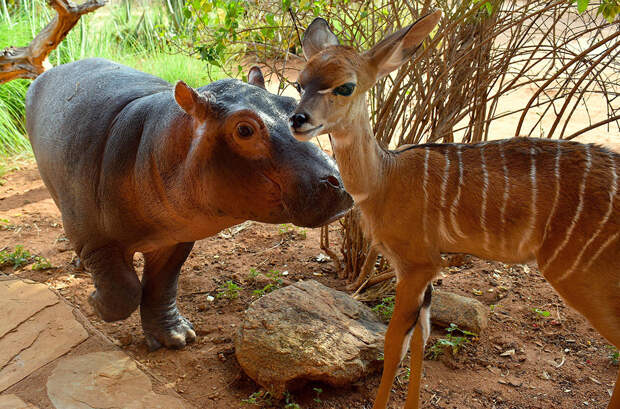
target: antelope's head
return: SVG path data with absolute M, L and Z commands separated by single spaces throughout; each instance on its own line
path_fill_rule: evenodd
M 418 20 L 409 26 L 389 35 L 369 50 L 362 53 L 357 52 L 354 48 L 341 45 L 325 20 L 317 17 L 305 31 L 302 43 L 303 51 L 308 61 L 298 79 L 298 90 L 301 95 L 301 99 L 289 122 L 294 135 L 297 139 L 306 141 L 317 135 L 338 131 L 343 135 L 349 135 L 346 131 L 354 121 L 367 120 L 367 108 L 365 94 L 377 81 L 405 63 L 412 57 L 421 43 L 437 24 L 441 16 L 441 12 L 437 11 Z

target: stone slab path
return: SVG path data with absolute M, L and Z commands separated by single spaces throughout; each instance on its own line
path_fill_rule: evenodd
M 132 409 L 180 409 L 193 407 L 172 390 L 140 369 L 132 358 L 119 349 L 104 336 L 96 331 L 79 312 L 44 285 L 26 280 L 9 278 L 0 278 L 0 310 L 2 314 L 0 321 L 0 409 L 86 409 L 106 407 L 114 407 Z

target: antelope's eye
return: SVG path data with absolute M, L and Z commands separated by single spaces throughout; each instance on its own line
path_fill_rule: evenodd
M 303 89 L 300 83 L 298 82 L 293 82 L 293 85 L 299 94 L 302 94 Z
M 251 126 L 247 124 L 241 124 L 237 126 L 237 133 L 240 138 L 246 139 L 250 137 L 254 134 L 254 128 Z
M 350 83 L 346 83 L 333 89 L 333 95 L 349 96 L 352 94 L 355 88 L 356 84 L 351 82 Z

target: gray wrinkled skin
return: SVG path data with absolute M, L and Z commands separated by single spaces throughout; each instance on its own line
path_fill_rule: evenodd
M 38 77 L 30 86 L 26 99 L 27 129 L 41 176 L 61 212 L 65 231 L 84 266 L 92 275 L 96 290 L 88 301 L 105 321 L 124 320 L 139 306 L 147 344 L 152 350 L 162 346 L 179 348 L 196 339 L 191 323 L 180 314 L 176 305 L 177 282 L 180 269 L 196 241 L 247 219 L 271 223 L 291 222 L 304 226 L 319 226 L 336 218 L 351 208 L 352 200 L 344 190 L 335 163 L 314 145 L 297 142 L 288 129 L 287 119 L 294 108 L 295 100 L 274 95 L 261 88 L 235 80 L 221 80 L 199 89 L 213 94 L 215 101 L 204 135 L 195 133 L 195 119 L 180 108 L 175 101 L 172 85 L 161 79 L 103 59 L 88 59 L 54 68 Z M 240 151 L 232 136 L 234 114 L 247 108 L 260 117 L 268 131 L 268 155 L 255 158 Z M 143 278 L 139 282 L 133 267 L 134 252 L 143 252 L 145 259 Z

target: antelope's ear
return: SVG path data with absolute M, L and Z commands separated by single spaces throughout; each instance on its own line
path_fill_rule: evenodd
M 411 25 L 396 32 L 386 37 L 364 54 L 377 69 L 376 81 L 385 76 L 405 63 L 414 55 L 418 47 L 438 23 L 442 13 L 438 10 L 419 19 Z
M 248 82 L 249 84 L 257 86 L 266 90 L 264 78 L 263 74 L 261 70 L 258 66 L 253 66 L 250 70 L 248 74 Z
M 338 39 L 331 30 L 327 21 L 322 18 L 315 18 L 305 31 L 302 43 L 302 47 L 304 55 L 308 60 L 314 55 L 319 52 L 330 46 L 340 45 Z
M 212 110 L 212 104 L 216 101 L 213 95 L 209 93 L 200 93 L 182 81 L 178 81 L 175 85 L 174 92 L 174 96 L 177 103 L 185 112 L 191 116 L 201 120 L 206 119 L 208 115 Z

